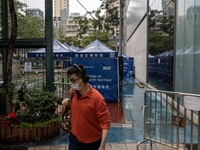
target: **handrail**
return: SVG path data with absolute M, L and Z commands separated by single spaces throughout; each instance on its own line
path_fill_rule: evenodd
M 139 142 L 137 146 L 137 150 L 139 150 L 139 146 L 143 143 L 150 141 L 152 146 L 152 142 L 158 143 L 163 145 L 169 147 L 176 149 L 181 149 L 179 145 L 182 145 L 183 149 L 186 150 L 186 145 L 191 147 L 192 150 L 194 143 L 198 143 L 198 150 L 200 150 L 200 111 L 198 111 L 198 114 L 195 114 L 193 110 L 188 110 L 185 106 L 180 104 L 180 100 L 186 96 L 191 97 L 196 97 L 200 98 L 200 95 L 197 94 L 183 93 L 167 91 L 153 90 L 149 89 L 144 92 L 144 140 Z

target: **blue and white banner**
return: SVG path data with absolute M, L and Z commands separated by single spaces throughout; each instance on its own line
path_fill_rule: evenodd
M 129 57 L 125 58 L 124 56 L 124 66 L 123 70 L 124 68 L 123 75 L 125 77 L 131 77 L 131 76 L 133 73 L 134 59 L 135 58 Z
M 72 64 L 78 63 L 79 64 L 83 64 L 85 67 L 90 78 L 89 83 L 92 87 L 98 90 L 102 95 L 105 98 L 106 102 L 117 102 L 118 100 L 118 85 L 117 66 L 117 59 L 88 59 L 82 58 L 84 59 L 76 58 L 78 59 L 74 58 L 72 60 Z

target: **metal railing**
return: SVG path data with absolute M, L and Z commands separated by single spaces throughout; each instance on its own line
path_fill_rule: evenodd
M 200 150 L 200 113 L 199 108 L 195 108 L 195 105 L 200 105 L 200 95 L 183 93 L 165 91 L 151 90 L 146 90 L 144 97 L 144 140 L 138 143 L 137 150 L 139 150 L 140 145 L 146 142 L 150 142 L 150 146 L 152 149 L 152 143 L 158 143 L 164 146 L 170 147 L 176 149 L 184 149 L 188 148 L 191 150 Z M 191 104 L 191 106 L 186 106 L 186 100 L 189 101 L 189 105 Z M 194 110 L 191 109 L 193 104 Z M 196 113 L 193 113 L 195 109 Z
M 62 83 L 54 82 L 55 89 L 55 93 L 57 97 L 63 99 L 69 96 L 69 91 L 71 87 L 70 88 L 70 83 Z
M 69 91 L 71 87 L 70 88 L 70 83 L 60 83 L 54 82 L 55 89 L 55 93 L 59 100 L 60 98 L 61 100 L 66 98 L 69 97 Z M 57 104 L 56 114 L 60 115 L 61 116 L 65 109 L 65 106 Z

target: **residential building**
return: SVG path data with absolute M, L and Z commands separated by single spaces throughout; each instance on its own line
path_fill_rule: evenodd
M 174 15 L 174 11 L 175 5 L 174 1 L 170 0 L 162 0 L 162 6 L 163 14 L 167 16 L 167 17 L 172 16 Z
M 67 20 L 69 16 L 69 0 L 54 0 L 54 24 L 53 22 L 54 26 L 55 28 L 56 26 L 56 30 L 61 29 L 63 31 L 67 30 L 66 29 Z
M 76 17 L 82 17 L 80 18 L 84 19 L 84 16 L 80 16 L 80 13 L 71 13 L 71 14 L 68 19 L 67 22 L 65 33 L 65 37 L 69 37 L 75 39 L 77 38 L 77 34 L 80 32 L 78 32 L 79 28 L 79 25 L 77 21 L 73 19 Z M 82 37 L 85 37 L 94 32 L 95 30 L 93 27 L 91 21 L 89 24 L 89 29 L 86 34 L 82 35 Z M 80 37 L 79 38 L 80 40 Z
M 43 11 L 38 8 L 27 8 L 26 11 L 28 14 L 31 14 L 40 18 L 40 19 L 44 19 L 44 15 Z

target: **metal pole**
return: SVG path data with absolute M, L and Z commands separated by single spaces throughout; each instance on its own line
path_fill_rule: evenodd
M 56 18 L 56 37 L 58 40 L 58 21 L 57 23 L 58 20 Z
M 200 150 L 200 111 L 198 111 L 198 150 Z
M 116 35 L 115 34 L 116 44 L 116 51 L 118 51 L 117 46 L 117 24 L 116 27 L 115 33 Z
M 46 46 L 46 89 L 49 91 L 54 92 L 54 74 L 53 57 L 53 23 L 52 25 L 53 19 L 53 1 L 51 0 L 45 0 L 45 30 Z
M 122 16 L 123 18 L 122 13 L 122 0 L 120 0 L 120 20 L 119 33 L 119 57 L 123 56 L 122 55 Z
M 123 85 L 123 65 L 124 61 L 122 55 L 122 16 L 123 18 L 122 13 L 122 0 L 120 0 L 120 19 L 119 34 L 119 51 L 118 55 L 119 59 L 119 63 L 120 77 L 120 84 Z
M 45 90 L 44 79 L 44 57 L 42 60 L 42 84 L 43 90 Z
M 7 7 L 8 9 L 8 4 L 7 0 L 3 0 L 2 2 L 1 0 L 1 13 L 2 29 L 2 38 L 3 40 L 7 40 L 8 38 L 8 11 Z M 8 49 L 7 47 L 3 47 L 2 50 L 2 55 L 3 61 L 2 65 L 3 79 L 4 87 L 6 86 L 7 78 L 7 54 Z M 2 111 L 5 116 L 6 114 L 6 107 L 5 103 L 3 103 L 5 104 L 1 103 L 0 104 L 3 105 L 3 109 Z
M 120 98 L 121 100 L 120 95 L 120 90 L 119 77 L 119 68 L 117 67 L 117 75 L 118 81 L 117 79 L 118 83 L 118 102 L 120 102 Z M 120 66 L 119 65 L 119 59 L 117 59 L 117 66 Z

